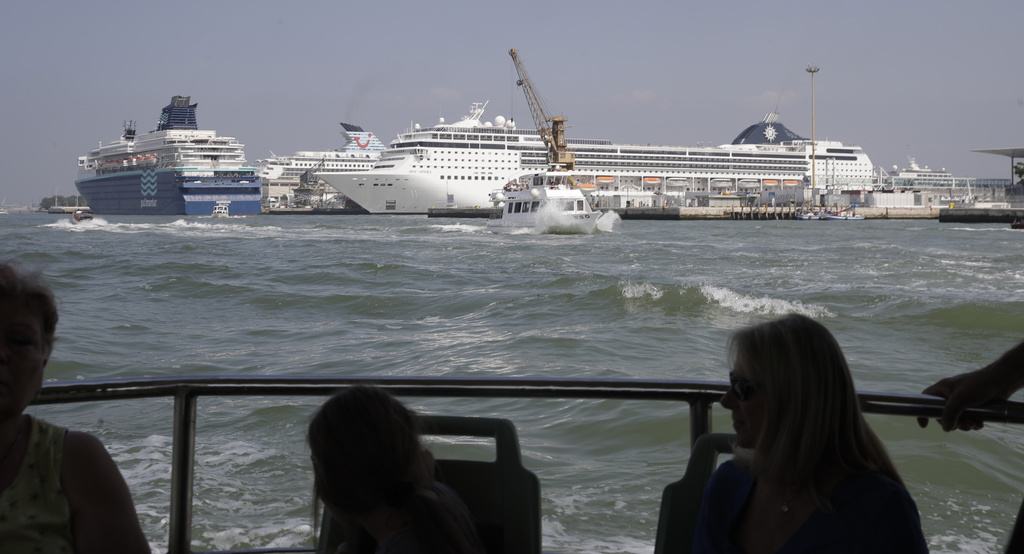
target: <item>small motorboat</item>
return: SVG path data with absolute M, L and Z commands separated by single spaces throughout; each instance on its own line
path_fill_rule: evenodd
M 93 215 L 91 213 L 81 210 L 77 210 L 71 214 L 71 218 L 74 223 L 80 223 L 85 221 L 89 221 L 93 219 Z
M 840 210 L 842 211 L 830 212 L 823 215 L 821 219 L 828 220 L 864 220 L 865 216 L 858 214 L 849 210 Z
M 218 201 L 214 207 L 211 216 L 217 218 L 224 218 L 229 217 L 229 201 Z
M 1011 229 L 1024 229 L 1024 220 L 1023 222 L 1020 218 L 1016 218 L 1011 224 Z

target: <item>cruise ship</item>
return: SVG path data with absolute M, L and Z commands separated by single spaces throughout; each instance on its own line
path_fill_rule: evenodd
M 868 188 L 874 180 L 873 165 L 861 148 L 834 141 L 818 141 L 812 150 L 812 141 L 800 137 L 778 122 L 778 113 L 768 113 L 761 122 L 747 128 L 730 144 L 714 147 L 653 146 L 618 144 L 602 139 L 568 139 L 568 150 L 576 154 L 574 177 L 602 207 L 678 204 L 689 196 L 734 193 L 746 193 L 811 187 L 812 160 L 816 160 L 817 187 Z M 536 130 L 518 130 L 513 120 L 498 115 L 492 122 L 482 119 L 486 103 L 473 103 L 469 114 L 453 124 L 442 121 L 426 130 L 417 124 L 394 139 L 371 170 L 354 175 L 319 172 L 317 176 L 373 214 L 425 214 L 430 208 L 486 206 L 491 191 L 526 174 L 547 170 L 547 150 Z
M 341 148 L 328 151 L 297 151 L 289 156 L 279 156 L 271 153 L 271 157 L 257 162 L 260 180 L 264 188 L 267 207 L 277 207 L 290 201 L 305 203 L 313 196 L 322 196 L 324 201 L 334 195 L 325 193 L 322 189 L 333 190 L 320 184 L 319 180 L 313 176 L 317 173 L 346 173 L 366 171 L 371 169 L 385 147 L 378 137 L 359 126 L 342 122 L 342 135 L 345 141 Z M 330 201 L 344 203 L 344 198 L 339 194 Z
M 298 151 L 289 156 L 273 155 L 269 158 L 258 162 L 260 180 L 265 184 L 298 186 L 303 175 L 310 171 L 328 173 L 341 173 L 370 170 L 386 146 L 373 133 L 365 131 L 362 127 L 342 122 L 342 135 L 346 143 L 339 149 L 328 151 Z
M 254 167 L 247 167 L 243 146 L 232 137 L 217 136 L 216 130 L 199 130 L 196 119 L 196 107 L 189 96 L 173 96 L 170 103 L 163 108 L 155 130 L 137 136 L 134 121 L 126 122 L 121 139 L 98 147 L 78 159 L 78 177 L 74 184 L 95 214 L 166 215 L 211 215 L 218 204 L 227 205 L 230 215 L 260 214 L 260 183 Z
M 892 187 L 899 190 L 927 187 L 955 187 L 959 181 L 961 187 L 968 182 L 968 178 L 957 178 L 943 168 L 939 170 L 933 170 L 926 166 L 922 168 L 913 157 L 908 156 L 909 167 L 901 168 L 897 170 L 897 166 L 893 165 Z

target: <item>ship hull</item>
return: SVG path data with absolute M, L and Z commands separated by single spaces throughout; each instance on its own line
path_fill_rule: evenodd
M 241 178 L 234 174 L 215 175 L 206 170 L 206 176 L 198 177 L 187 172 L 169 168 L 122 172 L 101 176 L 81 178 L 75 182 L 78 191 L 85 199 L 94 214 L 108 215 L 211 215 L 218 202 L 228 202 L 229 215 L 250 215 L 260 213 L 260 185 L 253 174 Z
M 488 194 L 504 182 L 485 177 L 474 179 L 445 179 L 429 174 L 388 174 L 364 172 L 359 174 L 317 174 L 329 185 L 371 213 L 400 215 L 413 214 L 426 214 L 431 208 L 442 208 L 452 206 L 489 206 Z M 509 180 L 513 180 L 528 171 L 522 170 L 511 175 Z

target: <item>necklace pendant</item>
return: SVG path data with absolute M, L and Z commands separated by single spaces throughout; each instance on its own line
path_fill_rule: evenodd
M 785 502 L 781 504 L 781 511 L 785 513 L 789 511 L 789 507 L 787 503 L 786 504 Z

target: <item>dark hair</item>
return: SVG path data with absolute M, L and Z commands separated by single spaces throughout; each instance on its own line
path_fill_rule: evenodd
M 34 312 L 38 315 L 42 323 L 43 343 L 44 354 L 48 357 L 52 351 L 58 318 L 58 312 L 53 292 L 43 281 L 41 272 L 24 270 L 14 261 L 0 262 L 0 297 L 8 298 L 22 301 Z
M 420 459 L 422 448 L 419 438 L 418 421 L 414 413 L 382 388 L 361 385 L 348 388 L 334 395 L 316 413 L 310 422 L 307 439 L 314 460 L 315 494 L 329 509 L 356 516 L 366 514 L 375 507 L 385 504 L 405 514 L 416 539 L 426 552 L 474 553 L 478 551 L 475 535 L 467 537 L 453 515 L 432 493 L 424 494 L 423 483 L 414 482 L 413 467 Z

